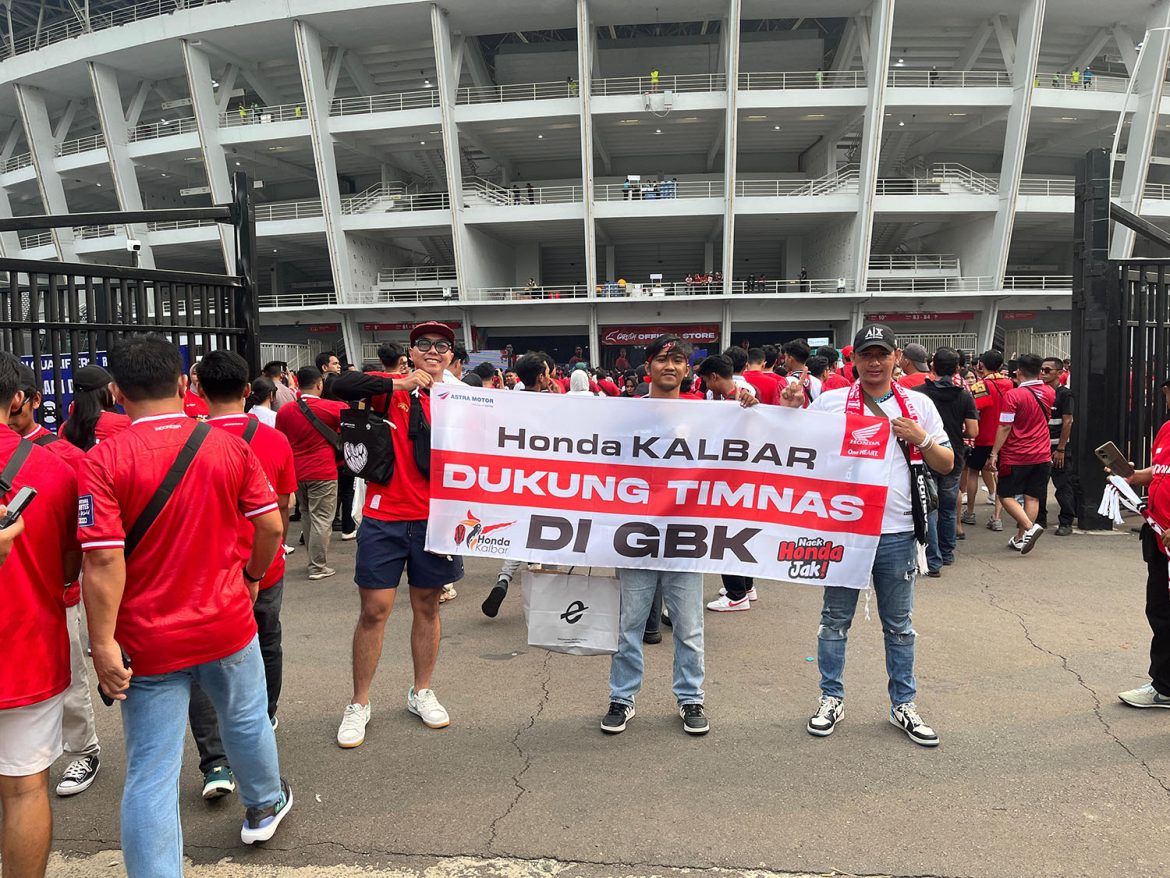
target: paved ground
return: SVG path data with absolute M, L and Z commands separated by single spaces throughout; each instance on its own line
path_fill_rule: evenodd
M 713 732 L 698 740 L 683 735 L 669 695 L 670 644 L 648 647 L 648 683 L 628 732 L 611 739 L 596 727 L 607 703 L 608 659 L 567 657 L 527 648 L 520 603 L 510 598 L 497 621 L 484 619 L 478 605 L 495 575 L 493 564 L 476 561 L 444 614 L 443 650 L 435 687 L 453 717 L 448 730 L 429 731 L 403 708 L 410 677 L 406 606 L 391 619 L 366 745 L 352 752 L 338 749 L 332 740 L 349 692 L 348 650 L 357 598 L 347 577 L 309 584 L 303 577 L 304 553 L 293 555 L 284 612 L 286 672 L 279 736 L 283 765 L 296 786 L 297 806 L 275 840 L 263 849 L 247 850 L 237 840 L 241 810 L 233 798 L 210 807 L 201 801 L 192 746 L 182 789 L 185 835 L 192 876 L 344 876 L 359 874 L 448 876 L 669 875 L 699 869 L 721 874 L 797 873 L 909 876 L 1166 876 L 1170 867 L 1170 711 L 1138 711 L 1121 706 L 1114 693 L 1144 682 L 1149 634 L 1142 613 L 1144 571 L 1136 538 L 1125 534 L 1046 537 L 1027 559 L 1008 552 L 1003 536 L 978 527 L 961 547 L 961 560 L 939 580 L 920 580 L 918 604 L 920 708 L 943 738 L 938 750 L 919 749 L 888 723 L 880 626 L 858 616 L 850 649 L 848 715 L 832 738 L 812 739 L 803 729 L 817 696 L 814 654 L 819 592 L 814 587 L 761 583 L 761 600 L 750 613 L 707 616 L 707 689 Z M 123 765 L 117 714 L 99 706 L 105 766 L 93 789 L 56 805 L 55 876 L 119 875 L 117 815 Z M 353 543 L 334 545 L 339 567 L 351 570 Z

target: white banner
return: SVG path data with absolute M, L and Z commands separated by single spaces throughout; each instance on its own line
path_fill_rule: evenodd
M 442 385 L 432 391 L 431 497 L 427 549 L 434 552 L 589 567 L 642 568 L 727 573 L 814 584 L 861 588 L 867 585 L 880 533 L 890 471 L 889 421 L 861 415 L 840 415 L 760 405 L 745 410 L 735 403 L 567 396 Z

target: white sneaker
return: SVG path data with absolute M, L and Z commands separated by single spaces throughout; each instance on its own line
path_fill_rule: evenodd
M 750 594 L 737 601 L 733 601 L 725 594 L 707 604 L 707 609 L 716 612 L 727 612 L 746 611 L 751 609 Z
M 458 594 L 456 590 L 452 584 L 444 585 L 439 600 L 441 604 L 456 598 Z
M 1022 554 L 1028 554 L 1034 547 L 1036 542 L 1039 538 L 1045 532 L 1045 528 L 1038 524 L 1033 524 L 1023 535 L 1019 541 L 1021 546 L 1020 550 Z
M 356 540 L 357 534 L 356 530 L 351 532 L 346 533 L 342 533 L 341 537 L 342 541 L 351 541 Z
M 351 749 L 360 746 L 365 741 L 365 730 L 371 716 L 371 708 L 369 704 L 363 705 L 352 703 L 346 707 L 337 735 L 337 742 L 340 748 Z
M 408 710 L 421 718 L 424 724 L 430 728 L 437 729 L 447 727 L 450 722 L 448 713 L 438 701 L 436 696 L 432 689 L 427 688 L 415 691 L 413 687 L 408 691 L 407 704 Z
M 313 581 L 317 581 L 334 576 L 337 571 L 332 568 L 326 568 L 318 572 L 308 574 L 308 580 Z
M 1132 707 L 1143 708 L 1170 708 L 1170 697 L 1162 696 L 1150 683 L 1136 689 L 1120 693 L 1118 697 L 1123 702 Z
M 287 544 L 283 544 L 283 550 L 285 557 L 289 556 L 296 551 L 296 547 Z
M 755 602 L 759 599 L 754 585 L 747 594 L 748 601 Z M 721 597 L 727 595 L 727 589 L 724 587 L 720 587 L 719 594 Z
M 1018 538 L 1014 536 L 1009 538 L 1007 546 L 1010 549 L 1018 552 L 1022 551 L 1023 544 L 1022 541 L 1017 539 Z

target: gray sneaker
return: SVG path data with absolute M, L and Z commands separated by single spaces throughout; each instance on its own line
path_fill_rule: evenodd
M 1054 535 L 1059 537 L 1072 535 L 1073 531 L 1073 526 L 1061 524 L 1057 528 L 1054 533 Z
M 986 527 L 990 530 L 996 532 L 1003 532 L 1003 525 L 1001 520 L 997 518 L 992 518 L 987 523 Z
M 977 523 L 977 518 L 976 513 L 964 511 L 962 514 L 960 519 L 962 524 L 968 525 Z
M 1119 693 L 1119 699 L 1129 706 L 1139 708 L 1170 708 L 1170 697 L 1163 696 L 1155 689 L 1151 683 L 1133 690 Z

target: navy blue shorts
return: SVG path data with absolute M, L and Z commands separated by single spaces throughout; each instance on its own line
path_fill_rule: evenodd
M 382 521 L 366 516 L 359 527 L 354 581 L 362 588 L 377 589 L 397 588 L 405 568 L 409 585 L 422 588 L 437 588 L 459 581 L 464 575 L 462 557 L 428 553 L 425 549 L 427 521 Z

